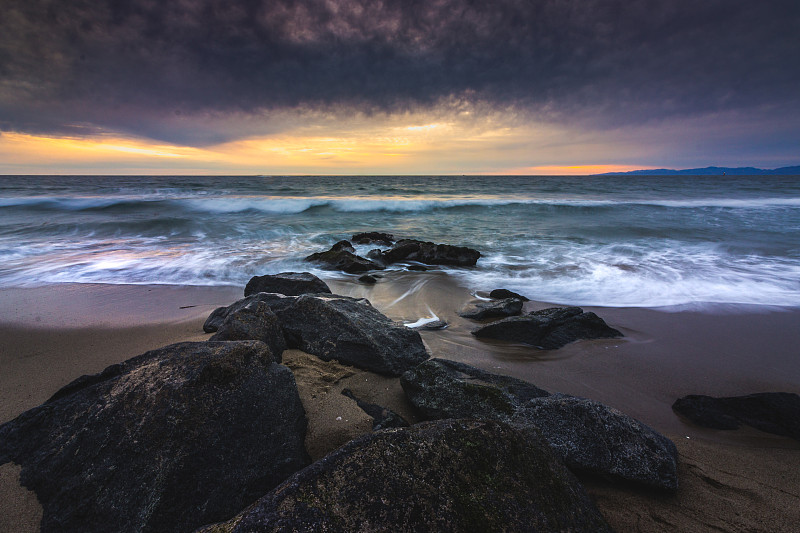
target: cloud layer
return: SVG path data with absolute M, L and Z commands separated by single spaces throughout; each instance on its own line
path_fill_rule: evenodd
M 795 66 L 800 53 L 800 4 L 793 0 L 671 0 L 500 0 L 492 3 L 463 0 L 298 0 L 7 0 L 0 22 L 0 130 L 49 134 L 79 134 L 111 131 L 185 144 L 212 144 L 284 128 L 284 122 L 269 119 L 287 109 L 341 116 L 351 113 L 397 113 L 449 107 L 454 111 L 473 106 L 508 110 L 553 122 L 582 120 L 600 127 L 613 127 L 667 117 L 736 111 L 786 114 L 800 110 L 800 70 Z

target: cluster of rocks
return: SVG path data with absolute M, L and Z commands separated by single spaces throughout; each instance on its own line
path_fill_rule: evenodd
M 426 265 L 474 266 L 481 255 L 479 251 L 467 247 L 436 243 L 411 239 L 396 239 L 392 234 L 376 232 L 354 234 L 350 240 L 343 240 L 336 243 L 328 250 L 309 255 L 305 260 L 316 263 L 329 270 L 336 270 L 351 273 L 360 273 L 384 269 L 389 265 L 402 262 L 412 262 L 417 263 L 408 266 L 409 270 L 426 270 Z M 374 248 L 367 253 L 367 257 L 358 256 L 352 244 L 372 244 L 389 247 L 388 249 Z M 366 283 L 374 282 L 375 277 L 364 279 Z

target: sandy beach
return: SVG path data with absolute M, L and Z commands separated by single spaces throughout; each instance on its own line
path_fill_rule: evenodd
M 548 390 L 592 398 L 621 410 L 669 436 L 679 448 L 679 492 L 675 495 L 649 493 L 595 479 L 583 480 L 609 523 L 619 531 L 791 531 L 800 520 L 800 442 L 747 429 L 728 432 L 703 429 L 681 420 L 669 407 L 675 399 L 687 394 L 734 395 L 771 391 L 800 392 L 800 367 L 796 359 L 800 336 L 800 310 L 753 308 L 672 311 L 630 308 L 590 308 L 626 335 L 623 339 L 578 342 L 552 352 L 474 339 L 468 332 L 476 323 L 457 316 L 457 311 L 474 296 L 441 273 L 390 272 L 376 286 L 362 286 L 350 278 L 326 280 L 334 292 L 367 298 L 392 319 L 409 322 L 434 315 L 451 324 L 446 330 L 421 333 L 432 355 L 460 361 L 494 372 L 520 377 Z M 4 289 L 0 294 L 0 423 L 40 404 L 69 381 L 146 351 L 174 342 L 206 339 L 201 326 L 210 311 L 240 298 L 242 288 L 65 284 L 34 288 Z M 414 423 L 416 416 L 396 380 L 333 363 L 324 363 L 300 351 L 285 351 L 283 362 L 293 370 L 310 424 L 305 446 L 315 460 L 356 436 L 371 430 L 371 419 L 340 391 L 347 387 L 364 400 L 390 407 Z M 7 464 L 0 469 L 0 531 L 36 531 L 42 513 L 34 495 L 19 486 L 17 465 Z M 548 307 L 544 302 L 527 302 L 526 311 Z

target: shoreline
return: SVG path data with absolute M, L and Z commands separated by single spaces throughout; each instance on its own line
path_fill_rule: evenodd
M 587 307 L 625 334 L 625 338 L 577 342 L 552 352 L 538 352 L 531 348 L 477 340 L 468 332 L 477 323 L 457 316 L 457 311 L 474 295 L 442 273 L 395 272 L 369 287 L 344 278 L 325 279 L 335 293 L 367 298 L 391 319 L 412 322 L 431 313 L 450 323 L 446 330 L 420 332 L 432 356 L 465 362 L 492 372 L 513 375 L 548 390 L 592 398 L 631 415 L 676 441 L 680 455 L 681 488 L 676 496 L 652 495 L 590 479 L 584 482 L 609 522 L 622 531 L 702 527 L 736 530 L 754 526 L 775 530 L 800 520 L 800 511 L 787 507 L 787 502 L 800 497 L 800 442 L 744 428 L 736 431 L 713 431 L 686 423 L 671 411 L 672 401 L 688 393 L 721 396 L 776 391 L 800 393 L 800 369 L 793 350 L 800 342 L 800 309 L 759 309 L 740 313 Z M 213 309 L 242 298 L 242 287 L 214 286 L 69 284 L 0 290 L 0 424 L 41 403 L 61 387 L 81 375 L 99 372 L 109 365 L 172 342 L 207 340 L 201 324 Z M 368 419 L 339 391 L 348 386 L 362 399 L 392 408 L 413 420 L 396 381 L 346 367 L 341 377 L 305 359 L 302 351 L 285 352 L 285 363 L 294 371 L 309 418 L 308 450 L 315 459 L 359 434 L 372 430 Z M 0 468 L 0 499 L 1 530 L 13 524 L 15 531 L 38 530 L 36 497 L 19 486 L 15 464 Z M 525 311 L 550 307 L 543 302 L 527 302 Z

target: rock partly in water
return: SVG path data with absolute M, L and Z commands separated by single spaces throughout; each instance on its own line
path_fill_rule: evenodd
M 35 491 L 44 509 L 41 531 L 78 531 L 82 532 L 143 531 L 185 532 L 207 523 L 226 520 L 309 462 L 303 443 L 306 421 L 291 370 L 274 362 L 268 347 L 259 341 L 181 343 L 154 350 L 112 366 L 97 375 L 82 377 L 62 389 L 45 403 L 0 426 L 0 463 L 12 461 L 22 466 L 21 484 Z
M 371 275 L 367 274 L 366 274 L 359 277 L 358 281 L 369 285 L 373 285 L 377 283 L 377 278 Z
M 715 429 L 731 430 L 739 428 L 742 423 L 765 432 L 786 436 L 800 441 L 800 396 L 794 393 L 778 392 L 770 393 L 759 393 L 742 396 L 717 398 L 701 395 L 691 395 L 678 399 L 673 405 L 673 409 L 696 424 Z
M 246 297 L 259 292 L 276 293 L 293 296 L 304 294 L 317 293 L 331 293 L 330 288 L 318 277 L 308 272 L 284 272 L 277 274 L 252 277 L 247 284 L 244 291 L 244 296 Z
M 294 302 L 295 297 L 275 293 L 257 292 L 226 307 L 219 307 L 212 312 L 206 320 L 203 326 L 203 330 L 207 333 L 211 333 L 216 332 L 223 323 L 227 316 L 243 309 L 257 302 L 262 302 L 267 304 L 271 311 L 275 312 L 286 307 Z
M 673 442 L 651 428 L 617 410 L 592 400 L 554 393 L 549 397 L 537 398 L 521 405 L 512 418 L 512 422 L 519 425 L 536 427 L 568 467 L 575 471 L 593 473 L 658 489 L 673 491 L 677 490 L 677 450 Z
M 472 418 L 502 421 L 537 430 L 569 467 L 577 471 L 588 471 L 671 491 L 677 488 L 677 453 L 673 443 L 647 426 L 616 410 L 593 401 L 557 394 L 551 395 L 529 383 L 509 377 L 492 374 L 462 363 L 432 358 L 401 377 L 401 384 L 409 399 L 427 419 Z
M 389 250 L 381 253 L 381 258 L 384 263 L 390 264 L 402 261 L 414 261 L 430 265 L 474 266 L 480 256 L 480 251 L 461 246 L 455 246 L 409 239 L 398 240 Z
M 575 478 L 563 467 L 546 446 L 532 439 L 523 431 L 501 423 L 470 420 L 448 420 L 369 434 L 348 444 L 295 475 L 229 522 L 203 528 L 204 532 L 221 531 L 395 531 L 402 532 L 435 531 L 470 532 L 474 531 L 607 532 L 609 527 Z
M 472 334 L 480 338 L 489 338 L 531 345 L 543 349 L 556 349 L 574 341 L 582 339 L 615 338 L 623 336 L 621 332 L 609 326 L 593 312 L 584 312 L 580 307 L 567 307 L 565 308 L 550 308 L 533 312 L 525 316 L 511 317 L 494 322 L 473 330 Z
M 384 268 L 382 265 L 362 257 L 355 254 L 354 250 L 348 241 L 340 241 L 333 246 L 329 251 L 314 253 L 305 258 L 305 261 L 314 262 L 320 264 L 330 270 L 338 270 L 350 273 L 361 273 L 373 270 L 380 270 Z
M 429 358 L 418 332 L 391 320 L 376 309 L 366 300 L 334 295 L 304 295 L 296 298 L 291 305 L 277 312 L 289 345 L 317 356 L 326 361 L 334 359 L 342 363 L 385 375 L 397 376 Z
M 435 320 L 423 323 L 418 326 L 412 326 L 408 325 L 405 327 L 413 327 L 413 329 L 429 331 L 441 330 L 448 327 L 448 323 L 444 321 L 440 320 Z
M 241 309 L 227 315 L 223 322 L 219 327 L 216 334 L 211 337 L 208 341 L 224 341 L 257 340 L 265 343 L 273 354 L 276 362 L 281 363 L 281 355 L 287 346 L 279 320 L 267 304 L 262 301 L 254 300 Z
M 529 300 L 529 298 L 519 294 L 506 289 L 494 289 L 489 293 L 489 297 L 495 299 L 517 298 L 524 302 Z
M 433 358 L 401 375 L 401 385 L 406 395 L 413 405 L 428 419 L 457 418 L 481 418 L 509 422 L 521 403 L 529 399 L 550 395 L 548 392 L 529 383 L 512 377 L 493 374 L 463 363 L 437 358 Z
M 418 264 L 410 264 L 405 268 L 409 271 L 419 271 L 421 272 L 428 271 L 428 267 Z
M 376 244 L 390 246 L 395 242 L 395 237 L 391 234 L 379 232 L 364 232 L 355 234 L 351 237 L 351 241 L 356 244 Z
M 508 298 L 500 300 L 480 302 L 466 307 L 457 313 L 462 317 L 478 320 L 490 318 L 508 317 L 521 314 L 523 305 L 523 301 L 517 298 Z
M 390 409 L 379 405 L 366 402 L 356 397 L 350 389 L 345 388 L 340 392 L 345 396 L 355 401 L 359 408 L 361 409 L 373 419 L 373 431 L 384 429 L 393 428 L 408 427 L 409 423 L 401 416 Z

